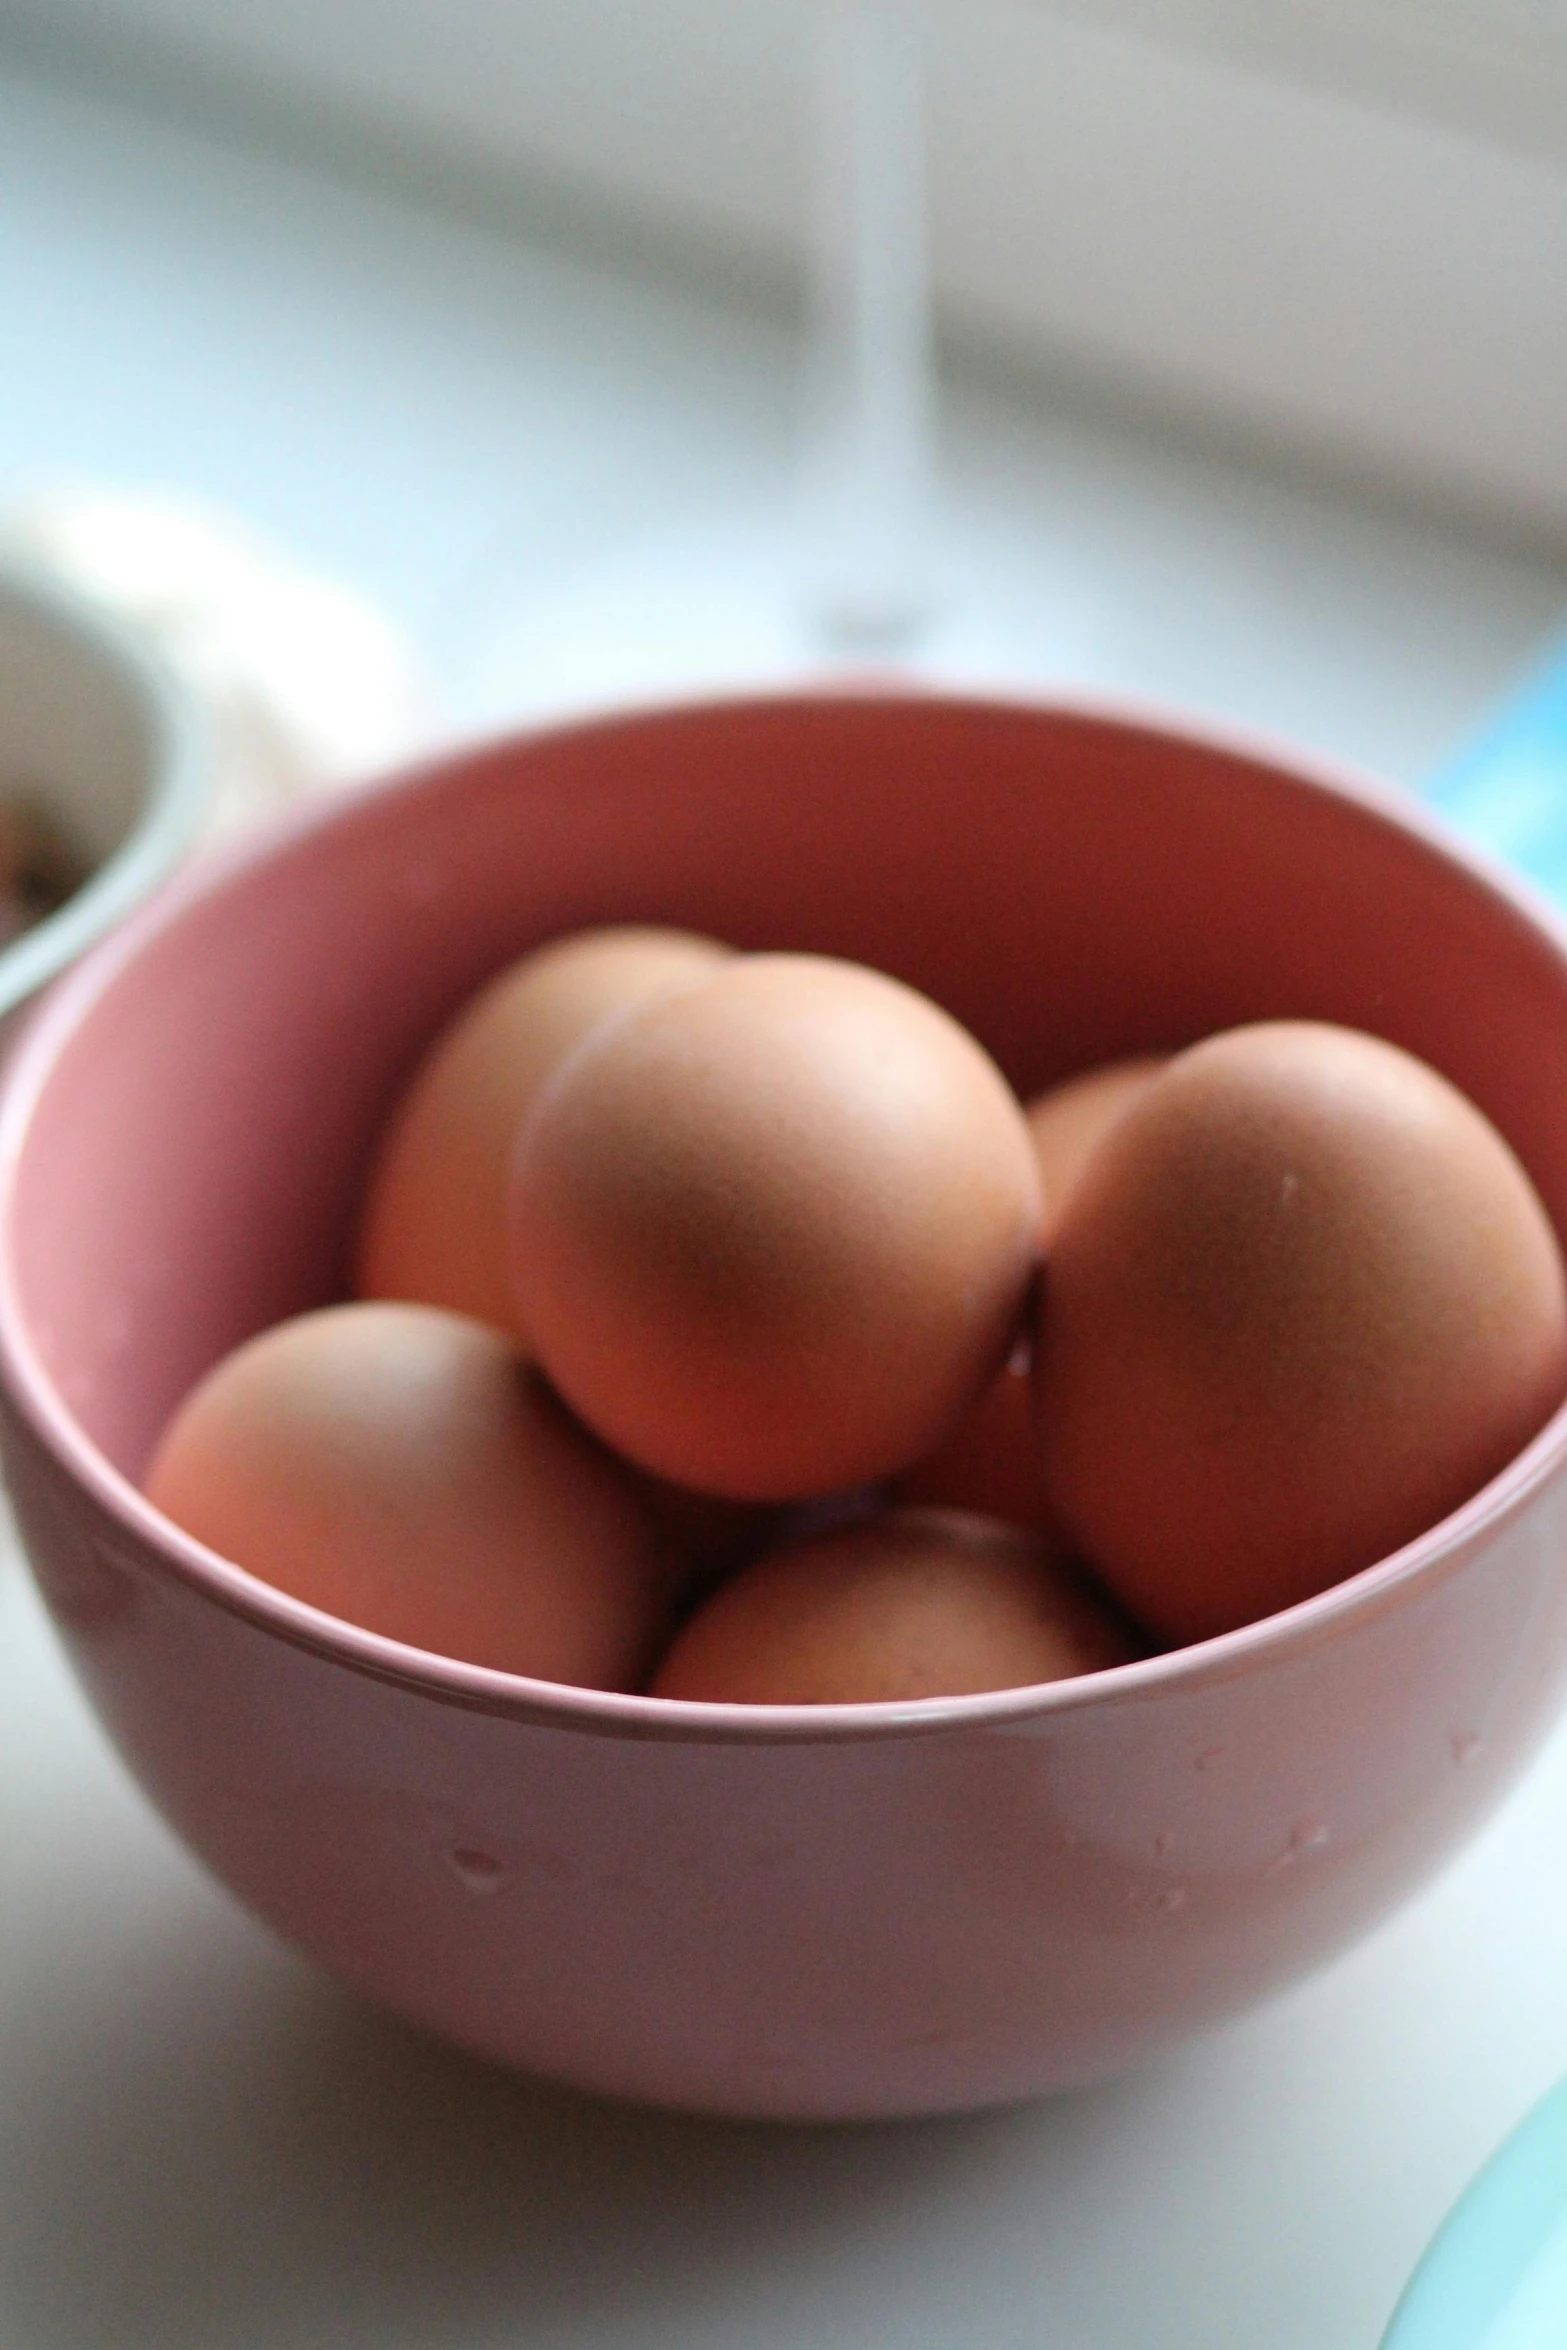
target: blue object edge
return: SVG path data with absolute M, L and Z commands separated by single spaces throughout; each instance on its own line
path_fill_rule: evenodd
M 1558 640 L 1478 735 L 1422 787 L 1421 797 L 1472 842 L 1519 870 L 1559 905 L 1567 908 L 1567 646 Z
M 1478 2174 L 1423 2256 L 1398 2303 L 1382 2342 L 1382 2350 L 1484 2350 L 1485 2342 L 1554 2233 L 1567 2219 L 1567 2080 L 1563 2080 L 1534 2108 Z M 1540 2350 L 1567 2342 L 1567 2308 L 1550 2343 L 1541 2338 Z

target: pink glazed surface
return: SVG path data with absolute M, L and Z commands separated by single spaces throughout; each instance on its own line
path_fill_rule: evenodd
M 1123 2067 L 1247 2005 L 1348 1944 L 1427 1878 L 1487 1814 L 1554 1718 L 1567 1674 L 1567 1429 L 1560 1415 L 1487 1490 L 1407 1550 L 1307 1605 L 1221 1640 L 1054 1688 L 898 1707 L 728 1710 L 554 1688 L 431 1658 L 319 1616 L 202 1550 L 150 1511 L 134 1484 L 170 1407 L 221 1352 L 269 1321 L 342 1293 L 355 1200 L 376 1130 L 419 1048 L 479 979 L 532 942 L 584 923 L 631 916 L 865 959 L 924 987 L 976 1029 L 1023 1091 L 1108 1055 L 1171 1046 L 1244 1018 L 1301 1013 L 1368 1026 L 1426 1056 L 1474 1095 L 1509 1136 L 1567 1229 L 1567 955 L 1549 923 L 1384 797 L 1270 754 L 1107 711 L 852 695 L 693 707 L 587 724 L 451 758 L 324 811 L 164 897 L 61 985 L 13 1054 L 0 1107 L 0 1434 L 23 1537 L 81 1679 L 129 1765 L 181 1835 L 260 1916 L 363 1992 L 479 2052 L 603 2091 L 729 2114 L 852 2117 L 923 2112 L 1027 2096 Z

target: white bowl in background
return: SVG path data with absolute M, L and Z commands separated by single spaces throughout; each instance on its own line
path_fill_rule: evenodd
M 200 832 L 214 784 L 205 723 L 193 699 L 144 640 L 58 585 L 19 566 L 0 568 L 0 797 L 24 796 L 56 829 L 86 876 L 65 902 L 0 949 L 0 1019 L 6 1019 L 171 874 Z

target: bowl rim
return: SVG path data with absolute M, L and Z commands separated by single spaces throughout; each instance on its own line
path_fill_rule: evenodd
M 149 726 L 148 784 L 142 812 L 123 841 L 58 908 L 0 952 L 0 1020 L 9 1015 L 85 953 L 167 878 L 195 840 L 213 792 L 213 757 L 206 724 L 193 696 L 181 686 L 172 668 L 134 628 L 29 563 L 8 559 L 0 567 L 0 604 L 40 622 L 101 672 L 108 673 L 140 708 Z
M 1272 769 L 1285 779 L 1370 813 L 1433 849 L 1549 944 L 1567 967 L 1567 924 L 1538 890 L 1458 835 L 1401 788 L 1266 736 L 1128 695 L 957 690 L 875 679 L 666 699 L 586 713 L 466 740 L 279 816 L 161 888 L 77 963 L 32 1013 L 0 1079 L 0 1384 L 12 1413 L 130 1543 L 115 1563 L 141 1579 L 155 1572 L 271 1637 L 366 1679 L 395 1684 L 437 1703 L 584 1735 L 703 1744 L 824 1744 L 1022 1727 L 1088 1710 L 1140 1705 L 1234 1679 L 1261 1664 L 1324 1645 L 1460 1572 L 1477 1547 L 1567 1466 L 1567 1400 L 1500 1472 L 1449 1515 L 1400 1548 L 1317 1594 L 1231 1631 L 1069 1679 L 954 1697 L 814 1705 L 729 1704 L 580 1688 L 445 1657 L 358 1627 L 279 1591 L 185 1533 L 151 1505 L 86 1435 L 40 1360 L 20 1303 L 9 1244 L 12 1201 L 32 1119 L 58 1059 L 126 968 L 191 910 L 263 869 L 312 835 L 350 825 L 365 804 L 424 794 L 508 751 L 575 734 L 610 734 L 629 725 L 860 704 L 1079 721 L 1151 733 Z

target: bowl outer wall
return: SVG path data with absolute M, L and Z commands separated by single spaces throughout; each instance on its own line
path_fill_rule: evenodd
M 351 1206 L 377 1123 L 418 1046 L 480 975 L 535 938 L 617 914 L 677 921 L 736 939 L 856 952 L 924 985 L 973 1023 L 1020 1085 L 1272 1010 L 1357 1019 L 1426 1052 L 1498 1116 L 1563 1219 L 1567 1140 L 1541 1066 L 1567 1059 L 1567 965 L 1554 935 L 1392 812 L 1252 754 L 1094 714 L 896 698 L 722 706 L 581 727 L 472 755 L 314 817 L 142 919 L 61 989 L 17 1060 L 0 1117 L 0 1429 L 24 1537 L 79 1673 L 128 1761 L 174 1825 L 259 1914 L 368 1993 L 477 2050 L 596 2088 L 714 2111 L 807 2116 L 921 2112 L 1024 2095 L 1115 2069 L 1241 2007 L 1342 1947 L 1421 1881 L 1482 1818 L 1553 1719 L 1567 1665 L 1561 1425 L 1434 1537 L 1271 1624 L 1081 1684 L 928 1708 L 829 1709 L 810 1719 L 597 1698 L 426 1661 L 289 1604 L 167 1529 L 130 1488 L 172 1400 L 239 1335 L 340 1288 Z

